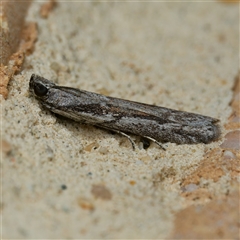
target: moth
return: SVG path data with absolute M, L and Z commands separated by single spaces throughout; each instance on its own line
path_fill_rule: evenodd
M 135 149 L 135 145 L 128 133 L 137 135 L 145 138 L 157 143 L 160 147 L 164 149 L 161 143 L 192 144 L 204 143 L 206 144 L 219 139 L 221 132 L 218 124 L 219 120 L 214 118 L 194 113 L 179 111 L 163 107 L 136 102 L 102 95 L 96 93 L 69 87 L 59 86 L 48 80 L 38 75 L 32 74 L 29 84 L 29 89 L 45 108 L 55 113 L 76 121 L 82 123 L 90 124 L 98 127 L 116 132 L 128 138 Z

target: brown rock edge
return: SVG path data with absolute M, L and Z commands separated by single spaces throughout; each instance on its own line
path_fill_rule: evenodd
M 29 23 L 25 24 L 24 22 L 31 0 L 23 2 L 1 2 L 1 10 L 0 14 L 2 25 L 1 23 L 0 32 L 1 32 L 0 39 L 1 48 L 0 57 L 1 61 L 0 66 L 0 93 L 6 100 L 8 93 L 7 86 L 9 82 L 13 75 L 20 71 L 24 60 L 25 55 L 28 55 L 32 53 L 37 36 L 37 23 Z
M 25 55 L 28 55 L 32 53 L 34 46 L 34 44 L 37 38 L 37 24 L 35 23 L 27 23 L 24 28 L 21 37 L 22 41 L 19 47 L 19 48 L 16 52 L 12 54 L 7 65 L 6 66 L 1 63 L 0 68 L 0 80 L 1 78 L 0 85 L 0 94 L 6 99 L 8 95 L 8 92 L 7 87 L 8 83 L 14 74 L 18 73 L 21 69 L 22 65 L 24 61 Z
M 26 14 L 31 2 L 31 0 L 27 1 L 20 2 L 14 1 L 1 1 L 0 6 L 1 6 L 0 13 L 1 26 L 0 27 L 0 42 L 1 50 L 0 54 L 1 58 L 1 64 L 2 64 L 6 65 L 8 61 L 10 56 L 17 50 L 21 39 L 22 29 L 24 25 L 24 22 Z

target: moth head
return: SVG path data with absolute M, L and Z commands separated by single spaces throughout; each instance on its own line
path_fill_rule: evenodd
M 36 97 L 43 98 L 47 96 L 50 87 L 56 86 L 55 85 L 55 84 L 44 78 L 34 74 L 33 73 L 30 79 L 29 86 L 29 91 L 35 95 Z

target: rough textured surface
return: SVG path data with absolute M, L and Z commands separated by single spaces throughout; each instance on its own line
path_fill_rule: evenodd
M 18 51 L 11 56 L 11 60 L 9 61 L 8 66 L 1 65 L 0 68 L 0 76 L 1 80 L 0 85 L 0 95 L 1 95 L 6 99 L 8 95 L 8 84 L 10 80 L 15 73 L 19 72 L 21 68 L 24 61 L 24 54 L 22 51 Z
M 238 70 L 238 18 L 239 10 L 237 5 L 204 2 L 190 3 L 118 3 L 60 2 L 45 20 L 40 15 L 41 3 L 35 3 L 30 8 L 28 20 L 37 22 L 39 27 L 38 41 L 34 53 L 26 58 L 21 74 L 16 75 L 10 83 L 10 91 L 8 100 L 1 99 L 2 129 L 2 194 L 3 238 L 22 238 L 26 239 L 61 238 L 158 238 L 177 237 L 179 232 L 183 238 L 189 236 L 199 239 L 203 236 L 215 238 L 235 236 L 236 211 L 238 204 L 238 192 L 234 189 L 239 180 L 239 171 L 236 166 L 239 159 L 239 149 L 226 149 L 218 147 L 225 140 L 206 145 L 183 145 L 167 144 L 167 151 L 163 151 L 153 144 L 146 150 L 136 136 L 138 147 L 134 153 L 127 139 L 106 131 L 57 118 L 40 107 L 35 99 L 29 96 L 28 89 L 29 79 L 32 73 L 39 74 L 60 84 L 84 89 L 113 96 L 212 116 L 221 120 L 223 135 L 238 128 L 232 128 L 228 119 L 234 109 L 229 104 L 232 99 L 232 89 Z M 223 223 L 227 226 L 233 226 L 232 232 L 223 229 L 221 234 L 217 231 L 208 234 L 213 223 L 219 224 L 214 220 L 221 216 L 227 220 Z M 188 208 L 191 215 L 189 222 L 194 222 L 192 235 L 185 228 L 189 226 L 177 220 L 186 217 Z M 195 212 L 195 204 L 201 205 L 201 219 Z M 214 205 L 213 214 L 206 214 Z M 218 199 L 222 202 L 218 205 L 214 204 Z

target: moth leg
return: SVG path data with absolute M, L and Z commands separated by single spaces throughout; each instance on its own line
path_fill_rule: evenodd
M 132 140 L 130 136 L 120 131 L 111 129 L 104 126 L 104 127 L 96 125 L 97 126 L 101 128 L 103 128 L 108 130 L 112 132 L 114 132 L 123 136 L 127 138 L 128 138 L 128 139 L 130 142 L 134 151 L 136 148 L 135 149 L 135 144 L 133 140 Z
M 158 145 L 161 149 L 166 150 L 159 142 L 152 138 L 147 136 L 145 136 L 143 137 L 152 141 Z
M 122 132 L 115 130 L 113 131 L 115 132 L 125 137 L 127 137 L 130 142 L 132 146 L 133 150 L 135 150 L 135 144 L 133 140 L 132 140 L 130 136 Z M 112 131 L 114 130 L 110 130 Z

